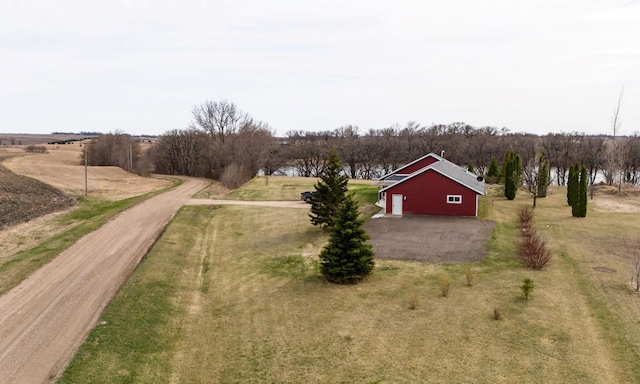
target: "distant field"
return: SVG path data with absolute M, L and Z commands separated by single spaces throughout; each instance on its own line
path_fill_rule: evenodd
M 429 264 L 401 261 L 378 261 L 373 277 L 356 286 L 340 286 L 327 283 L 319 275 L 317 254 L 327 239 L 325 234 L 311 226 L 304 210 L 246 207 L 184 207 L 117 297 L 113 300 L 61 379 L 61 383 L 120 382 L 311 382 L 443 382 L 503 383 L 524 382 L 574 383 L 640 382 L 640 298 L 629 285 L 630 268 L 621 240 L 639 235 L 640 216 L 609 211 L 605 202 L 635 205 L 639 198 L 633 195 L 598 195 L 585 219 L 571 218 L 563 188 L 552 188 L 550 196 L 537 202 L 536 225 L 555 254 L 552 264 L 544 271 L 526 270 L 514 257 L 518 231 L 515 219 L 516 206 L 532 203 L 523 191 L 514 202 L 495 195 L 482 198 L 484 216 L 497 222 L 485 261 L 469 264 Z M 530 300 L 524 301 L 519 286 L 525 277 L 531 277 L 536 285 Z M 259 199 L 263 196 L 250 184 L 235 194 Z M 453 282 L 448 297 L 441 297 L 440 286 L 444 279 Z M 473 286 L 466 286 L 465 270 L 473 271 Z M 504 319 L 493 320 L 493 309 L 498 308 Z M 417 301 L 416 310 L 408 309 L 411 298 Z M 297 184 L 302 180 L 292 179 L 286 183 Z
M 14 156 L 3 162 L 4 166 L 18 174 L 27 176 L 43 182 L 72 195 L 85 195 L 85 171 L 81 159 L 82 148 L 78 142 L 73 144 L 47 145 L 48 153 L 44 154 L 28 154 L 21 148 L 8 148 L 0 147 L 0 157 L 5 153 Z M 88 191 L 90 196 L 113 201 L 128 198 L 162 188 L 171 184 L 170 180 L 162 178 L 141 177 L 127 172 L 118 167 L 94 166 L 88 168 Z
M 42 134 L 0 133 L 0 147 L 9 147 L 25 145 L 36 145 L 45 144 L 51 142 L 78 140 L 89 137 L 94 137 L 94 136 L 58 134 Z

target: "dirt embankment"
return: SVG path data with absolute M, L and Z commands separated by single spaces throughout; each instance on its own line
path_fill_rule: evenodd
M 75 200 L 62 192 L 48 185 L 33 179 L 15 174 L 0 164 L 0 230 L 13 225 L 28 221 L 37 217 L 64 209 L 75 204 Z M 4 159 L 0 157 L 0 162 Z

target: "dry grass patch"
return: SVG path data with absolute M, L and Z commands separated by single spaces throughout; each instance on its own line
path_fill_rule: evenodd
M 25 154 L 22 150 L 19 155 L 2 163 L 9 169 L 18 174 L 27 176 L 50 185 L 72 195 L 84 195 L 85 187 L 84 168 L 80 163 L 81 147 L 79 143 L 65 145 L 47 145 L 48 154 Z M 171 185 L 172 181 L 166 178 L 142 177 L 127 172 L 117 167 L 92 166 L 88 168 L 88 187 L 90 196 L 113 201 L 124 199 L 151 192 Z

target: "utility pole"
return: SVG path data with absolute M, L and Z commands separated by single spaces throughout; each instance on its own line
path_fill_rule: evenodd
M 86 140 L 83 147 L 84 155 L 85 177 L 85 196 L 88 196 L 88 165 L 87 150 L 86 146 L 87 146 Z

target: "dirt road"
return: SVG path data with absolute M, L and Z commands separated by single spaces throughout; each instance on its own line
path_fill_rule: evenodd
M 53 381 L 68 362 L 98 319 L 102 311 L 154 242 L 176 211 L 207 183 L 203 180 L 185 179 L 184 183 L 175 189 L 143 202 L 124 212 L 98 230 L 86 236 L 47 265 L 0 298 L 0 383 L 44 383 Z

